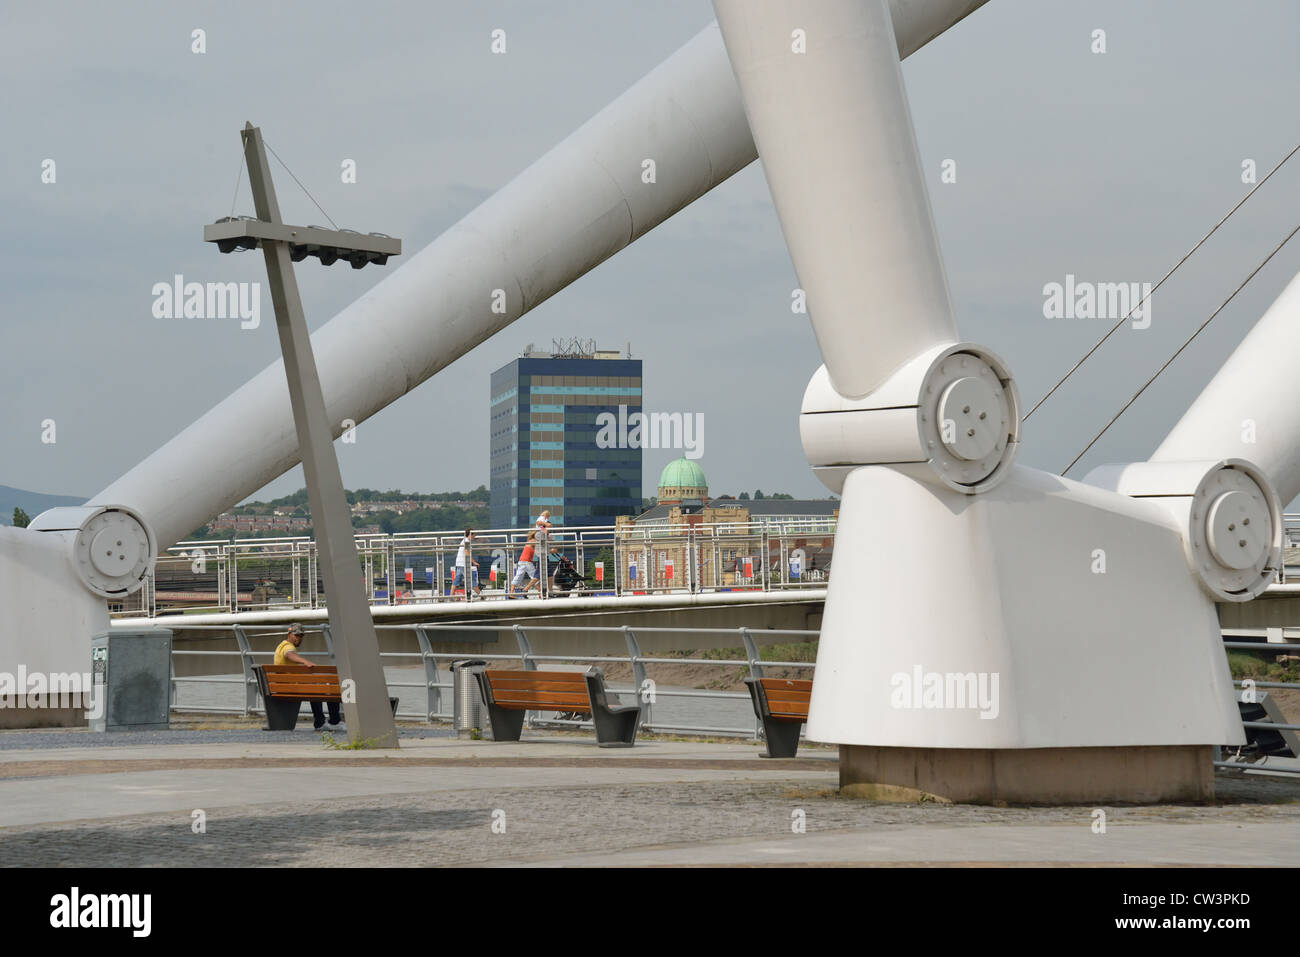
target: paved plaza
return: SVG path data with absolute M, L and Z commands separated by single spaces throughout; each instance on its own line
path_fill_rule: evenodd
M 1005 864 L 1122 865 L 1300 865 L 1300 780 L 1219 775 L 1215 806 L 1105 807 L 1105 832 L 1093 807 L 990 807 L 878 803 L 838 797 L 836 750 L 807 746 L 794 760 L 764 760 L 753 742 L 646 738 L 631 749 L 599 749 L 590 734 L 528 733 L 520 744 L 468 740 L 429 726 L 405 726 L 398 752 L 340 750 L 310 730 L 270 733 L 234 721 L 222 726 L 107 735 L 75 730 L 0 732 L 0 861 L 9 866 L 118 866 L 811 865 Z

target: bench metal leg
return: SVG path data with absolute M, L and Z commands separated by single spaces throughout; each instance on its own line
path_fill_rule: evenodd
M 585 677 L 592 717 L 599 747 L 633 747 L 642 715 L 640 702 L 635 706 L 623 706 L 615 703 L 619 700 L 605 689 L 603 675 L 598 668 L 591 668 Z M 629 633 L 629 643 L 634 642 Z
M 760 756 L 772 758 L 791 758 L 796 756 L 803 722 L 795 721 L 780 721 L 769 718 L 764 718 L 763 722 L 767 745 L 766 753 Z
M 599 704 L 593 704 L 592 714 L 598 745 L 602 747 L 633 747 L 640 720 L 640 708 L 621 708 L 614 710 L 603 707 Z
M 295 730 L 301 703 L 301 699 L 270 698 L 264 699 L 264 703 L 267 720 L 267 725 L 264 730 L 272 731 Z
M 490 720 L 491 741 L 520 741 L 526 711 L 507 710 L 494 704 L 487 704 Z

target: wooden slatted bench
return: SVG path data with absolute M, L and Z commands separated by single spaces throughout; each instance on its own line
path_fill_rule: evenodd
M 273 665 L 254 665 L 253 669 L 266 711 L 268 724 L 265 730 L 293 730 L 296 726 L 301 705 L 303 701 L 342 702 L 337 666 L 309 666 L 298 664 Z M 390 705 L 395 715 L 399 699 L 390 697 Z
M 807 720 L 812 686 L 812 680 L 746 677 L 744 680 L 749 689 L 755 713 L 762 720 L 768 749 L 763 757 L 784 758 L 796 756 L 801 728 Z
M 472 670 L 478 682 L 483 701 L 489 712 L 492 739 L 498 741 L 520 741 L 526 710 L 591 714 L 595 727 L 599 747 L 633 747 L 642 712 L 639 705 L 623 706 L 605 689 L 603 673 L 596 666 L 583 671 L 513 671 L 476 666 Z

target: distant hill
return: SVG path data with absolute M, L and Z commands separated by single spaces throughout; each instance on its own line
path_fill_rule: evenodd
M 87 499 L 82 497 L 44 494 L 0 485 L 0 525 L 11 525 L 14 507 L 22 508 L 30 517 L 35 518 L 39 513 L 56 506 L 84 504 Z

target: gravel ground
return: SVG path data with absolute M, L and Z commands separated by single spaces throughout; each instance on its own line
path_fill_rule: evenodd
M 932 804 L 882 804 L 838 798 L 833 789 L 814 789 L 794 781 L 694 783 L 667 780 L 653 785 L 480 789 L 412 794 L 380 794 L 326 802 L 293 801 L 290 805 L 208 809 L 205 833 L 193 834 L 189 814 L 175 813 L 0 829 L 0 862 L 6 865 L 145 867 L 150 866 L 445 866 L 542 861 L 565 854 L 608 851 L 610 864 L 617 864 L 619 849 L 790 833 L 792 811 L 803 809 L 808 832 L 914 825 L 1054 824 L 1089 827 L 1090 807 L 1003 808 Z M 1219 800 L 1215 806 L 1109 807 L 1109 824 L 1218 822 L 1228 826 L 1256 821 L 1300 824 L 1300 782 L 1219 777 Z M 505 833 L 493 832 L 494 819 L 505 823 Z

